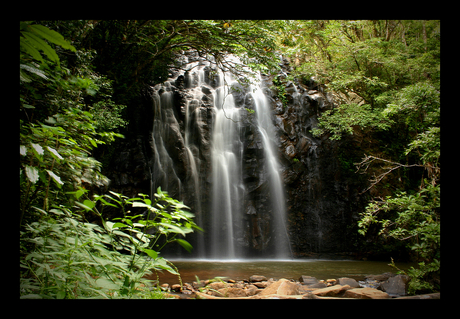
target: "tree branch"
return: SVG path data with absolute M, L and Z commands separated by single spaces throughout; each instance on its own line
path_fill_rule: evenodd
M 415 164 L 407 165 L 391 161 L 381 158 L 374 156 L 369 156 L 365 155 L 364 159 L 359 163 L 353 163 L 357 168 L 356 173 L 361 170 L 363 175 L 372 163 L 376 160 L 384 162 L 393 165 L 392 167 L 386 168 L 387 170 L 377 176 L 375 176 L 369 180 L 371 182 L 370 186 L 363 191 L 359 193 L 361 195 L 369 190 L 377 184 L 387 175 L 393 171 L 402 167 L 408 168 L 413 167 L 423 167 L 427 169 L 433 169 L 434 167 L 426 165 Z

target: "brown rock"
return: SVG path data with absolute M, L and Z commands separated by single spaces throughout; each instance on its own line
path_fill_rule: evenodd
M 336 279 L 328 279 L 326 280 L 328 288 L 330 286 L 336 285 L 337 281 Z
M 244 283 L 236 283 L 234 284 L 230 284 L 229 287 L 240 288 L 244 288 L 248 285 Z
M 338 279 L 338 283 L 341 285 L 348 285 L 352 288 L 360 288 L 360 286 L 358 282 L 355 279 L 344 277 Z
M 297 296 L 291 295 L 289 296 L 285 295 L 274 294 L 270 295 L 262 296 L 257 295 L 249 297 L 246 298 L 248 299 L 301 299 L 302 296 Z
M 378 281 L 385 281 L 392 277 L 396 275 L 390 272 L 385 272 L 385 273 L 378 275 L 370 275 L 365 277 L 366 279 Z
M 192 285 L 188 283 L 184 283 L 182 289 L 183 290 L 187 290 L 194 291 L 194 289 Z
M 171 290 L 177 292 L 181 291 L 181 285 L 177 284 L 173 284 L 171 287 Z
M 279 280 L 274 282 L 270 284 L 258 294 L 262 296 L 274 294 L 285 295 L 294 295 L 299 294 L 297 284 L 293 283 L 286 279 L 281 279 Z
M 287 296 L 283 295 L 273 294 L 261 296 L 259 294 L 257 295 L 246 297 L 220 297 L 207 295 L 203 293 L 199 292 L 196 292 L 196 297 L 199 299 L 300 299 L 304 296 L 300 295 L 292 296 Z
M 246 290 L 246 295 L 248 296 L 252 296 L 257 294 L 262 291 L 260 290 L 256 287 L 257 286 L 251 284 L 251 285 L 248 286 Z
M 220 296 L 233 298 L 238 297 L 246 297 L 247 295 L 245 289 L 239 288 L 223 288 L 218 290 L 219 294 L 220 292 Z
M 227 285 L 226 283 L 220 282 L 214 282 L 210 284 L 206 287 L 212 288 L 210 289 L 218 290 L 226 287 Z
M 299 279 L 299 281 L 305 285 L 310 285 L 317 284 L 318 282 L 318 281 L 315 277 L 307 276 L 302 275 Z
M 352 288 L 348 285 L 343 285 L 345 286 L 339 285 L 336 285 L 325 288 L 319 289 L 312 291 L 313 294 L 317 296 L 331 296 L 333 297 L 343 293 L 344 292 Z
M 350 298 L 365 299 L 385 299 L 390 298 L 388 294 L 379 290 L 372 288 L 353 288 L 355 289 L 350 289 L 345 292 L 344 297 Z
M 268 285 L 269 284 L 265 281 L 261 282 L 255 282 L 252 284 L 258 288 L 266 288 Z
M 440 293 L 432 293 L 430 294 L 417 295 L 411 296 L 407 296 L 395 298 L 396 299 L 431 299 L 440 299 Z
M 296 284 L 292 282 L 288 281 L 284 281 L 279 287 L 277 291 L 277 294 L 280 295 L 295 295 L 299 294 L 298 288 Z
M 267 279 L 265 276 L 255 275 L 254 275 L 249 278 L 250 283 L 251 282 L 256 282 L 267 281 Z
M 205 286 L 205 283 L 202 281 L 199 283 L 195 281 L 191 283 L 193 284 L 192 285 L 195 290 Z
M 318 283 L 311 285 L 308 286 L 308 288 L 325 288 L 328 286 L 323 282 L 318 282 Z
M 264 289 L 258 294 L 261 296 L 273 294 L 277 294 L 276 293 L 279 287 L 283 281 L 288 281 L 285 279 L 280 279 L 280 280 L 272 282 Z

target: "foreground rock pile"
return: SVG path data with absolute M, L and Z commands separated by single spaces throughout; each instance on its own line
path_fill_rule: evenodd
M 320 280 L 310 276 L 301 276 L 298 281 L 285 279 L 274 280 L 273 278 L 268 279 L 264 276 L 256 275 L 251 276 L 249 280 L 237 281 L 229 279 L 225 281 L 220 279 L 206 280 L 190 284 L 186 283 L 182 286 L 177 284 L 171 286 L 164 284 L 162 288 L 171 292 L 177 298 L 220 299 L 334 299 L 338 298 L 357 299 L 387 299 L 391 298 L 402 299 L 440 299 L 440 293 L 415 296 L 406 296 L 407 277 L 388 273 L 383 274 L 367 276 L 364 281 L 358 281 L 354 279 L 345 277 L 337 279 Z

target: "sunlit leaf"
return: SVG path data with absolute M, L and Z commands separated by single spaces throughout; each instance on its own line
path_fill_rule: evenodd
M 63 158 L 56 150 L 48 146 L 47 145 L 47 149 L 51 152 L 53 157 L 57 159 L 62 160 Z
M 35 184 L 38 181 L 39 175 L 38 169 L 34 167 L 26 165 L 25 168 L 25 172 L 28 178 L 31 182 Z
M 39 155 L 43 155 L 44 154 L 44 150 L 43 149 L 39 144 L 31 143 L 31 144 L 34 149 Z
M 28 153 L 27 152 L 26 146 L 22 145 L 20 145 L 20 154 L 24 156 Z
M 151 206 L 147 204 L 142 202 L 133 202 L 132 205 L 132 207 L 149 207 Z
M 49 170 L 46 170 L 48 173 L 54 180 L 58 185 L 62 185 L 65 183 L 61 181 L 60 177 L 56 175 L 56 174 Z
M 127 225 L 120 222 L 118 222 L 112 225 L 114 226 L 111 227 L 116 228 L 123 228 L 128 227 Z

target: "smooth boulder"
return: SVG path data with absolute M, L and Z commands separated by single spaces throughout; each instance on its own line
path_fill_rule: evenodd
M 355 279 L 344 277 L 338 279 L 338 283 L 341 285 L 348 285 L 352 288 L 360 288 L 360 286 L 358 282 Z
M 258 282 L 267 281 L 267 278 L 265 276 L 257 275 L 252 275 L 249 279 L 250 282 Z
M 352 287 L 348 286 L 350 285 L 343 285 L 345 286 L 339 285 L 334 285 L 332 286 L 312 291 L 312 295 L 313 294 L 317 296 L 325 296 L 334 297 L 342 294 Z
M 382 290 L 390 295 L 396 295 L 403 296 L 407 294 L 406 291 L 406 285 L 409 280 L 408 276 L 401 275 L 397 275 L 397 276 L 388 278 L 388 281 L 381 283 L 380 287 L 381 287 Z
M 385 292 L 372 288 L 353 288 L 355 289 L 350 289 L 345 292 L 344 297 L 346 298 L 367 299 L 387 299 L 391 297 Z
M 259 293 L 258 295 L 263 296 L 275 294 L 282 295 L 298 295 L 299 291 L 297 285 L 293 283 L 286 279 L 281 279 L 277 281 L 272 283 Z
M 319 281 L 318 282 L 317 278 L 310 276 L 306 276 L 302 275 L 299 279 L 299 281 L 305 285 L 310 285 L 317 284 Z

